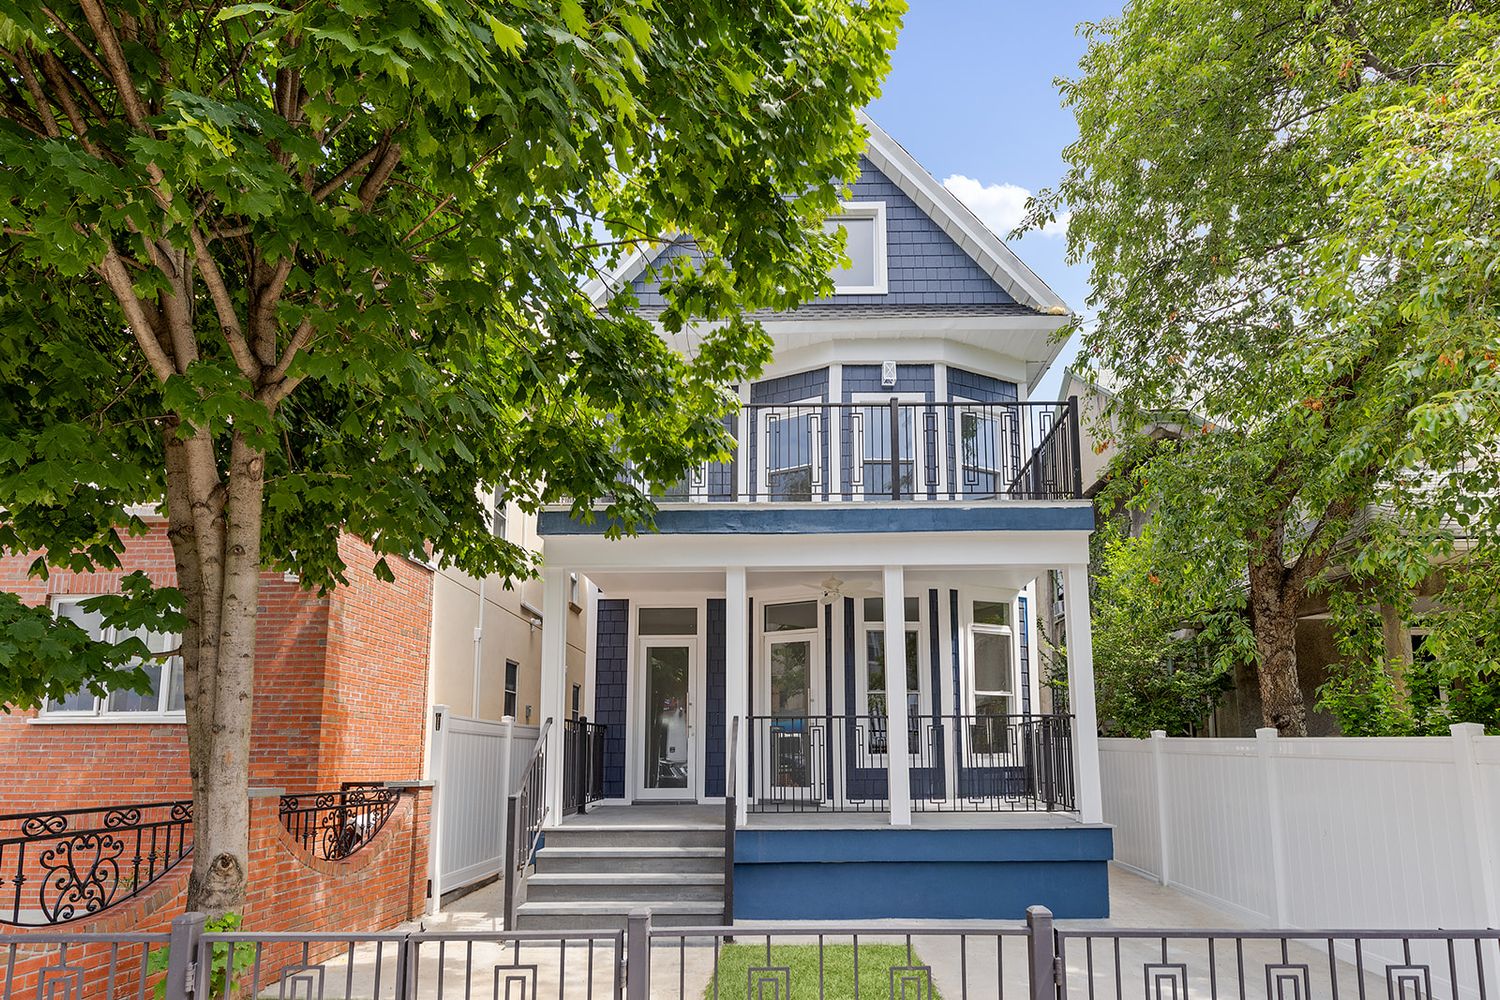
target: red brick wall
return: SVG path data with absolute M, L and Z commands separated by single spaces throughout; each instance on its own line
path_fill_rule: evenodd
M 252 729 L 251 783 L 299 792 L 336 788 L 341 781 L 414 779 L 420 776 L 424 730 L 432 583 L 429 569 L 398 559 L 389 560 L 398 580 L 388 585 L 372 577 L 374 557 L 366 544 L 347 536 L 340 542 L 351 583 L 322 598 L 275 573 L 262 574 Z M 36 712 L 0 714 L 0 759 L 9 766 L 8 780 L 0 784 L 0 813 L 183 798 L 189 794 L 185 727 L 179 723 L 93 722 L 35 723 Z M 46 581 L 27 577 L 35 553 L 0 555 L 0 588 L 22 595 L 28 603 L 43 604 L 55 596 L 117 592 L 122 574 L 144 569 L 160 585 L 175 585 L 175 569 L 163 522 L 157 521 L 151 534 L 129 540 L 119 572 L 88 574 L 54 571 Z

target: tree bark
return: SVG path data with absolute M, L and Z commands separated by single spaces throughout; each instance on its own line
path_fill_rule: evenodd
M 1284 526 L 1276 524 L 1254 542 L 1249 561 L 1250 608 L 1257 653 L 1259 687 L 1264 725 L 1276 728 L 1282 736 L 1303 736 L 1307 735 L 1305 706 L 1298 675 L 1296 651 L 1296 624 L 1302 589 L 1301 574 L 1286 567 L 1283 556 Z

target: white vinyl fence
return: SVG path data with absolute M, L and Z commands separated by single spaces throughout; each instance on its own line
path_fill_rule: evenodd
M 518 782 L 539 736 L 538 727 L 517 725 L 508 719 L 498 722 L 453 716 L 445 706 L 437 706 L 433 719 L 432 771 L 436 784 L 431 836 L 432 854 L 429 865 L 434 906 L 444 894 L 500 873 L 505 855 L 505 822 L 507 798 Z
M 1254 739 L 1108 739 L 1099 740 L 1105 820 L 1114 825 L 1116 861 L 1236 913 L 1257 925 L 1311 928 L 1492 928 L 1500 926 L 1500 737 L 1487 737 L 1479 725 L 1463 725 L 1438 738 L 1278 738 L 1275 729 L 1260 730 Z

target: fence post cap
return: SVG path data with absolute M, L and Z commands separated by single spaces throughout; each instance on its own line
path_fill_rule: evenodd
M 1255 730 L 1255 735 L 1257 739 L 1272 739 L 1279 738 L 1279 730 L 1274 727 L 1262 727 Z
M 1026 914 L 1028 922 L 1033 922 L 1044 919 L 1049 920 L 1053 917 L 1052 911 L 1047 907 L 1043 905 L 1036 904 L 1027 907 Z
M 1167 738 L 1167 734 L 1165 730 L 1155 729 L 1150 731 L 1149 736 L 1153 739 L 1163 739 Z
M 1464 723 L 1454 723 L 1449 726 L 1450 733 L 1454 738 L 1481 736 L 1485 734 L 1485 728 L 1483 724 L 1474 722 L 1468 722 Z

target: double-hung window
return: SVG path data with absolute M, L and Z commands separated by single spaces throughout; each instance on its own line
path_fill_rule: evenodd
M 811 500 L 822 489 L 821 430 L 821 402 L 762 409 L 760 418 L 763 422 L 764 450 L 763 465 L 767 498 L 773 501 Z
M 150 690 L 143 693 L 127 690 L 113 690 L 100 697 L 86 689 L 59 700 L 49 700 L 43 710 L 43 716 L 54 718 L 83 718 L 96 717 L 117 720 L 156 718 L 180 718 L 184 708 L 181 656 L 174 655 L 160 659 L 146 659 L 136 662 L 150 679 Z M 57 618 L 67 620 L 81 628 L 94 640 L 109 643 L 119 643 L 133 636 L 141 639 L 151 653 L 166 653 L 176 650 L 180 644 L 180 636 L 143 631 L 126 631 L 104 626 L 100 613 L 85 609 L 82 604 L 86 597 L 67 597 L 54 599 L 54 613 Z
M 507 497 L 503 491 L 498 490 L 493 494 L 491 518 L 491 532 L 493 537 L 504 540 L 507 536 L 508 522 Z
M 515 718 L 518 700 L 519 664 L 513 660 L 505 660 L 505 679 L 503 715 Z
M 994 496 L 1004 491 L 1006 484 L 1012 476 L 1006 475 L 1008 445 L 1014 429 L 1014 415 L 1008 408 L 982 404 L 971 404 L 958 409 L 958 449 L 960 461 L 958 492 L 965 497 Z

